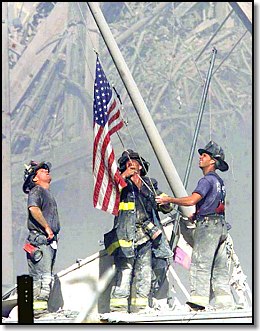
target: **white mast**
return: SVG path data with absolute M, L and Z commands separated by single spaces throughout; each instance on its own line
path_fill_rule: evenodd
M 163 141 L 156 127 L 144 101 L 133 78 L 121 53 L 106 21 L 99 7 L 98 3 L 94 2 L 87 2 L 87 3 L 99 29 L 117 69 L 142 124 L 159 162 L 166 178 L 175 197 L 182 197 L 187 196 L 186 190 L 167 151 Z M 186 216 L 190 216 L 195 211 L 195 207 L 186 207 L 180 206 L 182 213 Z

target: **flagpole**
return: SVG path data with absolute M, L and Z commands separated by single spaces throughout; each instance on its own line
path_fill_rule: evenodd
M 161 167 L 172 191 L 175 197 L 181 197 L 187 196 L 186 190 L 167 151 L 163 141 L 156 127 L 144 101 L 132 76 L 108 25 L 100 9 L 98 3 L 94 2 L 87 2 L 94 19 L 99 29 L 122 80 L 133 104 L 150 142 Z M 193 206 L 191 207 L 187 207 L 179 206 L 184 216 L 190 216 L 195 211 Z

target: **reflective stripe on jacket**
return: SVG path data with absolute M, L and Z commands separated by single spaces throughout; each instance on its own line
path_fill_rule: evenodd
M 105 247 L 109 255 L 115 255 L 128 258 L 135 256 L 134 251 L 134 246 L 137 234 L 136 225 L 140 226 L 148 217 L 151 222 L 155 224 L 155 218 L 159 221 L 158 207 L 155 201 L 155 195 L 159 195 L 163 193 L 157 189 L 157 181 L 154 179 L 146 177 L 141 177 L 147 185 L 142 185 L 141 191 L 143 203 L 145 210 L 141 210 L 140 203 L 138 205 L 140 209 L 137 214 L 137 195 L 140 194 L 137 188 L 130 179 L 127 179 L 127 186 L 121 191 L 119 209 L 119 214 L 115 217 L 113 229 L 104 235 Z M 158 248 L 160 252 L 159 255 L 162 257 L 169 257 L 169 250 L 165 251 L 165 242 L 163 246 L 159 245 Z M 172 211 L 172 205 L 166 205 L 164 206 L 160 206 L 159 210 L 165 213 Z M 144 238 L 144 241 L 150 240 Z M 166 240 L 164 237 L 161 241 Z M 150 190 L 146 187 L 150 187 Z M 136 218 L 138 213 L 138 219 Z

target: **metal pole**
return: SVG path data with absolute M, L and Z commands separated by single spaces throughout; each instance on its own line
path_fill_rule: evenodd
M 87 2 L 87 3 L 99 29 L 117 69 L 129 95 L 135 109 L 147 135 L 166 178 L 173 193 L 177 197 L 183 197 L 188 195 L 172 161 L 169 155 L 157 129 L 142 97 L 135 82 L 121 53 L 106 21 L 97 3 L 95 2 Z M 185 216 L 190 216 L 194 211 L 195 207 L 185 207 L 181 206 L 180 209 Z
M 214 47 L 212 51 L 213 52 L 210 63 L 210 66 L 207 74 L 206 81 L 204 87 L 201 104 L 199 113 L 193 139 L 189 157 L 187 165 L 183 184 L 186 189 L 188 181 L 192 162 L 197 141 L 199 131 L 201 124 L 202 117 L 205 106 L 206 99 L 207 97 L 210 80 L 212 76 L 212 72 L 217 51 Z M 170 246 L 173 250 L 176 246 L 178 241 L 178 237 L 177 232 L 178 234 L 179 228 L 180 214 L 178 214 L 175 220 L 175 221 L 170 241 Z M 192 246 L 190 242 L 188 243 Z M 179 206 L 178 209 L 179 211 Z
M 183 183 L 185 188 L 187 188 L 188 178 L 189 180 L 190 171 L 196 145 L 199 132 L 201 124 L 202 117 L 204 110 L 210 82 L 212 74 L 214 64 L 217 51 L 215 47 L 214 47 L 212 51 L 212 56 L 210 62 L 210 66 L 207 75 L 206 81 L 204 87 L 201 104 L 197 121 L 193 138 L 192 144 L 188 161 L 184 179 Z
M 233 8 L 240 19 L 249 32 L 252 34 L 252 13 L 253 15 L 252 8 L 252 2 L 229 2 L 230 6 Z
M 5 291 L 14 283 L 13 260 L 13 246 L 12 231 L 11 186 L 11 159 L 10 136 L 11 127 L 10 112 L 9 74 L 8 53 L 9 49 L 8 38 L 8 3 L 3 1 L 2 6 L 2 207 L 2 251 L 2 290 Z

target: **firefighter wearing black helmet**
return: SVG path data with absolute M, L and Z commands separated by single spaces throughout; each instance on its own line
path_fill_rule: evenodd
M 109 233 L 105 234 L 105 245 L 108 253 L 114 256 L 116 271 L 116 280 L 111 292 L 110 305 L 110 311 L 124 311 L 135 312 L 146 308 L 152 304 L 150 299 L 160 287 L 165 279 L 167 267 L 167 259 L 173 255 L 159 221 L 159 216 L 158 211 L 165 213 L 171 212 L 172 208 L 170 204 L 164 206 L 160 209 L 155 201 L 155 196 L 163 193 L 158 188 L 157 181 L 146 176 L 149 168 L 149 163 L 132 150 L 126 150 L 118 160 L 119 168 L 122 176 L 125 180 L 127 185 L 122 190 L 120 196 L 119 214 L 114 218 L 114 227 Z M 152 271 L 152 266 L 153 258 L 155 258 L 156 262 Z M 135 286 L 132 285 L 134 279 Z
M 223 172 L 228 170 L 229 167 L 225 160 L 224 150 L 212 140 L 203 149 L 199 149 L 199 165 L 204 175 L 199 181 L 191 196 L 178 198 L 168 197 L 156 197 L 157 203 L 162 204 L 171 202 L 171 203 L 183 206 L 189 206 L 196 205 L 196 213 L 192 216 L 192 220 L 197 224 L 194 232 L 194 241 L 190 274 L 190 281 L 191 295 L 188 304 L 191 310 L 204 310 L 206 306 L 213 303 L 216 309 L 229 309 L 233 307 L 233 299 L 230 291 L 229 278 L 229 273 L 227 267 L 226 240 L 227 236 L 227 224 L 225 220 L 225 197 L 226 193 L 224 183 L 220 176 L 216 172 L 217 169 Z
M 27 224 L 29 232 L 26 243 L 24 246 L 27 256 L 29 275 L 33 277 L 34 311 L 34 317 L 38 317 L 42 314 L 48 312 L 48 301 L 53 280 L 53 267 L 55 262 L 57 249 L 57 236 L 60 230 L 60 225 L 56 201 L 50 189 L 51 177 L 50 171 L 51 165 L 49 162 L 37 162 L 31 161 L 29 165 L 25 165 L 23 191 L 28 197 L 27 205 L 28 211 L 28 220 Z

